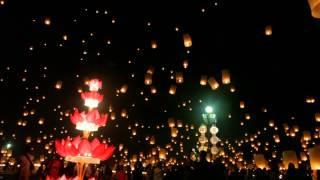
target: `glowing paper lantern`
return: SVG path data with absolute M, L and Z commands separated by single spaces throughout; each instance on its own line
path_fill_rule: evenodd
M 55 85 L 55 88 L 59 90 L 62 88 L 62 81 L 57 81 Z
M 166 150 L 162 148 L 161 148 L 159 152 L 159 159 L 161 160 L 165 160 L 166 158 Z
M 320 113 L 315 113 L 315 118 L 316 122 L 320 122 Z
M 179 128 L 183 127 L 183 124 L 181 120 L 177 120 L 177 127 Z
M 215 155 L 219 153 L 219 149 L 215 146 L 212 146 L 210 150 L 213 155 Z
M 215 90 L 219 88 L 219 84 L 215 79 L 214 77 L 210 77 L 208 80 L 208 84 L 209 84 L 212 90 Z
M 231 81 L 230 74 L 229 70 L 222 70 L 222 83 L 225 84 L 230 84 Z
M 146 75 L 145 73 L 145 77 L 144 84 L 147 85 L 151 85 L 152 83 L 152 74 L 147 73 Z
M 320 18 L 320 0 L 308 0 L 311 11 L 312 16 L 315 18 Z
M 186 34 L 183 34 L 183 37 L 184 45 L 187 49 L 188 48 L 192 46 L 192 41 L 191 37 L 188 33 L 184 33 Z
M 309 156 L 311 168 L 313 170 L 320 170 L 320 145 L 318 145 L 314 147 L 308 149 Z
M 150 144 L 153 145 L 155 144 L 155 137 L 153 135 L 150 139 Z
M 298 161 L 297 156 L 295 151 L 290 150 L 288 151 L 283 151 L 282 155 L 284 168 L 287 169 L 289 164 L 290 163 L 294 164 L 295 168 L 298 168 Z
M 205 86 L 207 83 L 207 76 L 203 75 L 202 77 L 201 75 L 200 81 L 200 85 Z
M 279 135 L 274 135 L 274 139 L 276 143 L 280 143 L 280 139 Z
M 262 169 L 267 168 L 268 168 L 268 163 L 265 158 L 263 154 L 254 154 L 254 160 L 257 167 Z
M 308 158 L 305 152 L 300 152 L 300 157 L 301 161 L 307 161 L 308 159 Z
M 158 47 L 157 42 L 156 40 L 152 40 L 151 43 L 151 47 L 152 49 L 156 49 Z
M 175 85 L 171 85 L 169 89 L 169 94 L 173 95 L 177 92 L 176 91 L 177 86 Z
M 122 109 L 121 112 L 121 117 L 125 118 L 127 116 L 127 112 L 126 109 Z
M 93 91 L 91 92 L 85 92 L 81 93 L 81 97 L 84 101 L 85 102 L 84 105 L 92 109 L 93 108 L 97 108 L 99 104 L 103 99 L 103 95 L 100 94 L 100 93 Z
M 244 101 L 240 101 L 240 108 L 243 109 L 245 108 L 245 102 Z
M 145 73 L 152 75 L 154 74 L 154 68 L 155 67 L 151 66 L 147 69 L 147 72 Z
M 157 89 L 153 86 L 151 86 L 150 89 L 151 90 L 151 94 L 156 94 L 157 93 Z
M 272 34 L 272 27 L 273 26 L 269 25 L 265 27 L 265 35 L 267 36 L 271 36 Z
M 217 137 L 216 136 L 212 136 L 210 139 L 210 142 L 215 145 L 216 144 L 221 140 Z
M 311 139 L 311 133 L 308 131 L 303 131 L 303 140 L 306 141 L 310 141 Z
M 175 76 L 176 80 L 176 83 L 179 84 L 183 83 L 184 79 L 183 78 L 183 73 L 181 72 L 177 72 Z
M 199 132 L 202 134 L 205 134 L 207 131 L 207 127 L 205 125 L 201 125 L 199 128 Z
M 73 115 L 71 115 L 70 119 L 72 123 L 76 125 L 76 129 L 86 131 L 97 131 L 99 127 L 103 126 L 106 124 L 107 120 L 107 114 L 102 114 L 100 115 L 99 111 L 96 109 L 91 110 L 87 112 L 83 112 L 79 113 L 79 112 L 76 108 L 75 111 Z
M 170 128 L 176 127 L 175 126 L 175 122 L 174 118 L 169 118 L 168 120 L 168 124 Z
M 306 97 L 306 101 L 305 99 L 306 103 L 311 104 L 315 103 L 315 101 L 316 101 L 314 97 L 312 97 L 308 96 L 310 97 Z
M 188 68 L 189 64 L 188 60 L 184 60 L 183 63 L 183 68 L 186 69 Z
M 270 127 L 274 127 L 274 120 L 269 120 L 269 125 Z
M 40 118 L 38 122 L 39 125 L 43 125 L 44 123 L 44 118 Z
M 125 85 L 122 86 L 120 90 L 121 93 L 125 94 L 127 91 L 128 87 L 129 86 L 125 84 Z
M 174 137 L 172 138 L 177 137 L 178 133 L 178 129 L 173 127 L 171 129 L 171 137 Z
M 86 81 L 86 85 L 90 86 L 89 87 L 89 91 L 95 91 L 95 92 L 102 88 L 102 81 L 101 81 L 98 79 L 90 79 L 92 80 Z
M 216 126 L 212 126 L 210 129 L 210 133 L 215 135 L 216 134 L 220 131 L 219 130 Z
M 29 143 L 31 143 L 32 138 L 29 136 L 26 138 L 26 141 L 27 145 Z
M 204 144 L 208 142 L 208 140 L 206 136 L 205 135 L 201 135 L 199 138 L 199 142 L 202 144 Z

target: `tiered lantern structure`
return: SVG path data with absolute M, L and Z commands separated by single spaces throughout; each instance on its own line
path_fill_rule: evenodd
M 217 120 L 216 115 L 213 111 L 213 109 L 211 106 L 207 106 L 205 109 L 205 113 L 202 114 L 202 115 L 204 122 L 200 127 L 199 130 L 200 135 L 199 140 L 200 145 L 199 150 L 200 151 L 207 151 L 209 148 L 211 153 L 214 156 L 218 154 L 219 150 L 217 146 L 217 144 L 220 140 L 217 136 L 218 131 L 219 129 L 217 127 Z M 210 139 L 210 143 L 208 143 L 208 139 L 206 136 L 207 131 L 208 127 L 210 127 L 209 132 L 210 130 L 211 138 L 209 135 Z M 207 146 L 205 145 L 208 144 Z
M 90 133 L 98 130 L 99 127 L 106 125 L 107 119 L 107 114 L 101 114 L 97 109 L 98 105 L 103 99 L 103 95 L 98 92 L 102 87 L 102 82 L 97 79 L 93 79 L 85 83 L 89 86 L 89 92 L 83 92 L 81 96 L 84 101 L 84 105 L 89 109 L 86 111 L 80 112 L 76 108 L 73 114 L 70 118 L 71 122 L 76 125 L 76 129 L 77 129 L 83 132 L 82 138 L 80 135 L 74 138 L 67 137 L 66 139 L 58 140 L 55 141 L 56 152 L 61 156 L 65 158 L 66 161 L 77 163 L 77 169 L 78 179 L 83 180 L 86 168 L 89 164 L 99 164 L 101 161 L 109 159 L 112 155 L 115 149 L 111 144 L 110 146 L 105 143 L 101 143 L 96 137 L 90 143 L 89 137 Z

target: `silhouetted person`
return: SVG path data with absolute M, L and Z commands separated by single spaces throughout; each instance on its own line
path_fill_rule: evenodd
M 222 160 L 219 156 L 219 158 L 215 159 L 215 161 L 214 161 L 212 169 L 213 169 L 213 175 L 215 180 L 225 180 L 226 178 L 226 169 L 223 163 L 222 164 Z
M 269 178 L 266 173 L 265 171 L 260 168 L 258 168 L 255 170 L 255 174 L 254 179 L 257 180 L 269 180 Z
M 133 172 L 132 173 L 132 180 L 143 180 L 142 169 L 142 163 L 139 161 L 137 161 L 135 165 L 135 168 Z
M 34 166 L 32 160 L 34 159 L 33 152 L 32 148 L 31 147 L 27 145 L 24 150 L 22 155 L 21 155 L 19 160 L 20 162 L 19 176 L 19 180 L 29 180 L 34 179 L 33 174 Z
M 202 150 L 199 154 L 200 161 L 196 164 L 195 170 L 193 174 L 193 179 L 198 178 L 202 180 L 211 179 L 213 179 L 213 175 L 212 166 L 209 162 L 207 162 L 206 158 L 207 152 L 203 151 Z
M 297 173 L 295 167 L 293 163 L 289 163 L 288 166 L 287 173 L 286 171 L 285 178 L 283 179 L 288 180 L 293 180 L 297 178 Z

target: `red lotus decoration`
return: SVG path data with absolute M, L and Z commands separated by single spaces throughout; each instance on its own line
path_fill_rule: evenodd
M 70 136 L 65 139 L 55 141 L 56 150 L 58 154 L 66 158 L 66 160 L 74 162 L 89 162 L 95 164 L 101 163 L 100 162 L 100 160 L 106 160 L 110 158 L 113 153 L 115 149 L 113 145 L 109 146 L 106 144 L 102 143 L 96 138 L 91 142 L 87 141 L 89 140 L 84 138 L 84 139 L 80 138 L 80 136 L 78 136 L 72 140 L 71 140 Z
M 70 118 L 72 123 L 76 125 L 76 129 L 80 130 L 89 131 L 97 131 L 99 127 L 103 126 L 106 124 L 108 115 L 106 114 L 102 114 L 100 115 L 99 111 L 96 109 L 90 110 L 88 113 L 84 112 L 79 113 L 78 109 L 75 109 L 74 113 L 72 114 Z
M 100 94 L 100 93 L 93 91 L 91 92 L 85 92 L 81 93 L 81 98 L 84 99 L 85 103 L 85 107 L 86 106 L 92 109 L 93 108 L 97 108 L 99 103 L 103 100 L 103 95 Z
M 87 84 L 89 87 L 89 91 L 97 91 L 102 88 L 102 82 L 98 79 L 91 79 L 91 80 L 87 82 Z

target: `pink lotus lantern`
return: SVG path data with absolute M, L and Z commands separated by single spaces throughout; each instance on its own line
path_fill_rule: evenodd
M 101 101 L 103 100 L 103 95 L 97 92 L 102 86 L 102 82 L 97 79 L 93 79 L 85 83 L 89 86 L 90 92 L 84 92 L 81 94 L 81 98 L 84 99 L 85 105 L 90 109 L 87 111 L 80 112 L 76 108 L 74 112 L 70 117 L 71 122 L 76 125 L 76 129 L 83 131 L 83 137 L 78 136 L 73 139 L 69 137 L 65 139 L 55 141 L 56 153 L 65 158 L 66 161 L 77 163 L 77 180 L 83 180 L 87 164 L 99 164 L 101 161 L 109 159 L 112 155 L 115 149 L 114 146 L 105 144 L 100 142 L 96 137 L 90 142 L 88 139 L 91 131 L 97 131 L 99 127 L 106 125 L 107 119 L 107 114 L 100 114 L 98 110 L 96 109 Z
M 106 114 L 102 114 L 100 115 L 99 111 L 95 109 L 89 111 L 88 113 L 84 112 L 79 113 L 78 109 L 76 109 L 74 113 L 70 118 L 72 123 L 76 125 L 76 129 L 84 131 L 97 131 L 99 127 L 104 126 L 106 125 L 108 115 Z
M 97 138 L 94 138 L 92 142 L 88 142 L 90 141 L 85 138 L 82 138 L 78 136 L 72 140 L 71 140 L 70 136 L 65 139 L 60 140 L 56 140 L 55 143 L 57 153 L 63 157 L 68 161 L 73 162 L 84 162 L 88 164 L 99 164 L 101 159 L 102 160 L 106 160 L 111 157 L 115 149 L 114 146 L 108 146 L 107 144 L 101 143 L 100 142 Z
M 85 103 L 84 105 L 90 108 L 90 109 L 97 108 L 99 104 L 103 99 L 103 95 L 100 94 L 100 93 L 93 91 L 91 92 L 87 92 L 81 93 L 81 98 L 84 99 Z
M 89 87 L 89 91 L 97 91 L 102 88 L 102 82 L 98 79 L 92 79 L 90 80 L 86 83 Z

